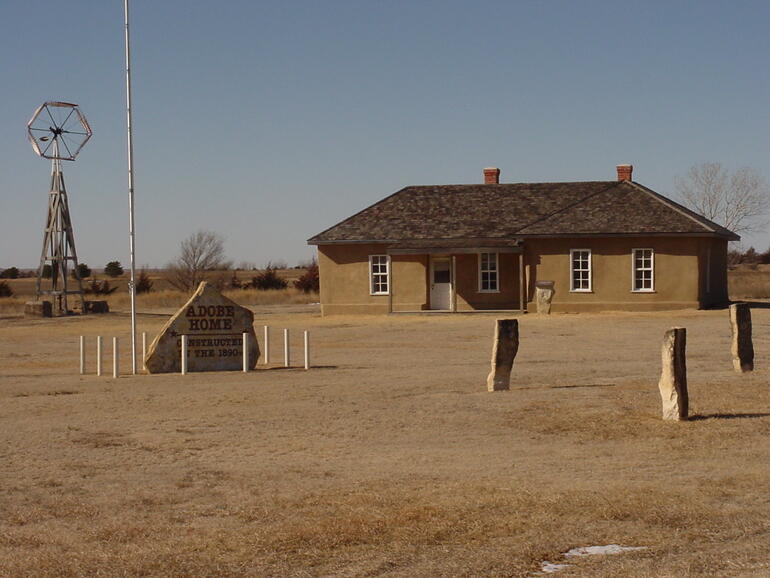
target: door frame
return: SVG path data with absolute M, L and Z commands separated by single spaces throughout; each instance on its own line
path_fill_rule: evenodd
M 454 259 L 449 255 L 430 255 L 428 273 L 428 285 L 429 309 L 437 311 L 453 311 L 454 289 Z M 440 309 L 434 308 L 433 303 L 433 283 L 435 267 L 435 262 L 446 262 L 449 269 L 449 276 L 447 300 L 447 307 Z

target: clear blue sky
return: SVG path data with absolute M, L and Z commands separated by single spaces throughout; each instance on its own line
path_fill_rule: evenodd
M 305 239 L 408 184 L 479 183 L 483 166 L 500 166 L 504 182 L 614 179 L 615 164 L 633 163 L 634 179 L 664 194 L 672 194 L 674 177 L 700 161 L 717 160 L 732 168 L 749 164 L 770 178 L 770 1 L 704 1 L 374 1 L 132 0 L 137 265 L 161 266 L 176 255 L 181 240 L 201 227 L 225 235 L 227 254 L 234 262 L 300 261 L 313 256 Z M 0 77 L 3 87 L 0 114 L 0 267 L 38 265 L 47 200 L 49 162 L 35 156 L 25 138 L 25 125 L 35 108 L 47 99 L 79 102 L 95 133 L 76 162 L 64 165 L 79 257 L 94 268 L 114 259 L 128 264 L 128 237 L 122 0 L 27 1 L 3 0 L 0 6 Z M 770 234 L 745 237 L 745 244 L 767 249 Z

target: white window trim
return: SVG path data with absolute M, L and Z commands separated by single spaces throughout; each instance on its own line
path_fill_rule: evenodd
M 575 293 L 589 293 L 593 292 L 592 279 L 592 250 L 589 248 L 577 248 L 575 249 L 570 249 L 569 269 L 570 287 L 570 292 Z M 573 268 L 574 254 L 577 252 L 588 252 L 588 288 L 574 288 L 574 272 Z
M 389 295 L 391 287 L 391 260 L 390 255 L 377 254 L 375 255 L 369 255 L 369 276 L 368 280 L 369 284 L 369 291 L 370 295 Z M 387 291 L 376 292 L 373 290 L 374 282 L 372 265 L 375 257 L 386 257 L 386 273 Z
M 631 254 L 631 292 L 636 293 L 655 293 L 655 251 L 651 248 L 633 248 Z M 651 272 L 651 288 L 636 289 L 636 275 L 637 271 L 636 264 L 636 253 L 639 251 L 650 251 L 651 257 L 651 264 L 650 268 Z
M 477 254 L 478 287 L 477 288 L 479 293 L 500 293 L 501 289 L 500 262 L 499 253 L 495 252 L 489 252 L 481 253 L 481 252 Z M 495 255 L 496 289 L 482 289 L 482 254 Z

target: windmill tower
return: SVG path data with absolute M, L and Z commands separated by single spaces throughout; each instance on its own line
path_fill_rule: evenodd
M 53 309 L 59 314 L 68 314 L 68 295 L 77 295 L 80 301 L 81 311 L 85 313 L 82 284 L 77 267 L 78 263 L 70 214 L 62 170 L 62 160 L 73 161 L 93 133 L 86 119 L 75 104 L 51 101 L 43 104 L 37 109 L 28 124 L 28 137 L 36 153 L 40 156 L 52 160 L 52 174 L 43 245 L 36 283 L 36 299 L 40 300 L 42 295 L 53 296 Z M 50 266 L 50 279 L 43 279 L 46 265 Z M 76 287 L 72 289 L 69 280 L 70 270 L 76 282 Z

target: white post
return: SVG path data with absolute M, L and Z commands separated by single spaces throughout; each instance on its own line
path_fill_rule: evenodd
M 289 368 L 290 364 L 289 329 L 284 329 L 284 366 Z
M 249 335 L 246 331 L 243 334 L 243 353 L 242 357 L 243 361 L 243 372 L 247 373 L 249 369 L 248 365 L 249 351 L 248 345 L 249 343 Z
M 147 336 L 146 332 L 142 332 L 142 368 L 145 372 L 146 370 L 146 362 L 145 364 L 146 356 L 146 336 Z
M 97 345 L 96 349 L 97 355 L 96 365 L 97 367 L 97 376 L 102 376 L 103 370 L 103 340 L 102 336 L 97 336 Z
M 186 376 L 187 370 L 187 366 L 188 344 L 188 335 L 181 335 L 181 374 Z
M 113 378 L 118 378 L 119 374 L 119 351 L 118 338 L 113 336 Z
M 79 340 L 80 348 L 80 373 L 82 376 L 85 372 L 85 367 L 86 363 L 85 356 L 85 337 L 81 335 Z
M 265 365 L 269 363 L 269 328 L 266 324 L 264 327 L 264 363 Z
M 307 370 L 310 368 L 310 350 L 309 345 L 310 347 L 309 331 L 305 330 L 304 333 L 304 369 Z

